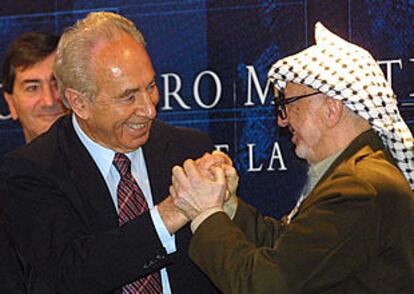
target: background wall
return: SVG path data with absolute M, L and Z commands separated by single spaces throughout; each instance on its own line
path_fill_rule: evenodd
M 133 20 L 146 37 L 149 52 L 157 71 L 161 97 L 159 108 L 159 118 L 178 126 L 187 126 L 208 132 L 215 143 L 223 148 L 232 156 L 241 177 L 239 195 L 269 215 L 279 216 L 289 211 L 296 200 L 306 173 L 306 164 L 295 157 L 288 132 L 277 128 L 271 102 L 271 94 L 266 83 L 266 74 L 271 64 L 280 58 L 297 52 L 313 43 L 313 25 L 319 20 L 335 33 L 368 49 L 381 64 L 398 97 L 400 109 L 411 129 L 414 130 L 414 0 L 272 0 L 217 1 L 209 0 L 72 0 L 2 0 L 0 7 L 0 59 L 11 41 L 23 32 L 34 30 L 61 33 L 63 29 L 92 11 L 105 10 L 119 13 Z M 0 153 L 3 154 L 24 142 L 19 124 L 10 121 L 4 100 L 0 98 Z

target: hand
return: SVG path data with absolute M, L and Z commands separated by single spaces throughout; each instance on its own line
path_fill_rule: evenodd
M 211 166 L 209 170 L 214 175 L 210 178 L 203 175 L 198 169 L 195 162 L 189 159 L 184 162 L 183 168 L 176 165 L 173 169 L 172 181 L 173 185 L 170 189 L 170 192 L 177 207 L 183 211 L 188 218 L 193 219 L 206 210 L 213 207 L 222 208 L 226 189 L 226 184 L 224 170 L 216 166 Z
M 230 158 L 224 153 L 219 151 L 214 151 L 211 153 L 206 153 L 200 158 L 195 161 L 196 164 L 202 175 L 211 179 L 213 178 L 213 175 L 210 169 L 213 166 L 222 166 L 223 164 L 227 164 L 231 166 L 232 166 L 232 162 Z
M 206 153 L 200 158 L 196 160 L 196 164 L 203 176 L 213 179 L 214 177 L 210 169 L 214 166 L 218 166 L 223 168 L 226 177 L 227 185 L 227 189 L 224 201 L 228 201 L 231 197 L 236 195 L 239 179 L 237 172 L 233 166 L 232 161 L 228 155 L 220 151 L 214 151 L 211 153 Z

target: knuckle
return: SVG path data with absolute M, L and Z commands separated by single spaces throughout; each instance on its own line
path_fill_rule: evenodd
M 193 160 L 191 159 L 186 159 L 183 164 L 184 167 L 188 166 L 189 165 L 190 165 Z

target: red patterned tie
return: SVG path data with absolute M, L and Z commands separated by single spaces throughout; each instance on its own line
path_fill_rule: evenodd
M 126 222 L 133 219 L 148 209 L 148 205 L 144 196 L 138 184 L 133 177 L 131 171 L 131 163 L 128 157 L 121 153 L 116 153 L 114 159 L 113 163 L 120 175 L 120 179 L 117 190 L 118 199 L 119 225 L 121 226 Z M 127 285 L 123 286 L 122 290 L 123 294 L 128 293 L 146 293 L 150 294 L 157 293 L 162 293 L 162 285 L 159 271 L 146 276 Z

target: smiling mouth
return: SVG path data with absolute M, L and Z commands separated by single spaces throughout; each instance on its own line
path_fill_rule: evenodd
M 145 128 L 148 124 L 148 122 L 144 123 L 128 123 L 127 126 L 132 129 L 141 129 Z
M 55 112 L 43 113 L 38 116 L 42 117 L 55 117 L 60 116 L 66 113 L 65 111 L 58 111 L 60 112 Z

